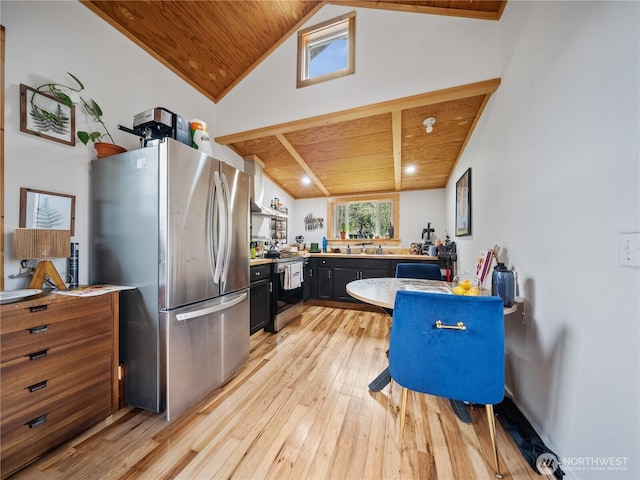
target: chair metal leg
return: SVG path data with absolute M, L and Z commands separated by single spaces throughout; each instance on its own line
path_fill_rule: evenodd
M 408 389 L 404 387 L 402 389 L 402 396 L 401 409 L 399 421 L 400 422 L 399 445 L 399 450 L 402 451 L 403 449 L 403 437 L 405 418 L 406 408 Z
M 504 478 L 500 473 L 498 455 L 496 435 L 495 417 L 493 407 L 493 405 L 487 404 L 486 409 L 487 417 L 492 444 L 494 465 L 495 467 L 495 474 L 497 478 Z

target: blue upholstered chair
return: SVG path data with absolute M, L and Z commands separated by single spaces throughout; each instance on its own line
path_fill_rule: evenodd
M 411 263 L 400 263 L 396 265 L 395 277 L 402 278 L 414 278 L 434 280 L 442 280 L 442 274 L 439 265 L 435 264 Z
M 403 387 L 400 420 L 399 446 L 402 450 L 407 396 L 408 389 L 414 391 L 472 403 L 485 405 L 493 447 L 493 452 L 496 475 L 500 478 L 499 471 L 493 405 L 501 402 L 504 396 L 504 326 L 503 303 L 501 298 L 488 296 L 470 297 L 411 291 L 398 291 L 395 300 L 392 326 L 390 335 L 389 366 L 391 379 Z

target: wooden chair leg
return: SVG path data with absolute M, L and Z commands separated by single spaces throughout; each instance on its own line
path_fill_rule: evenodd
M 402 451 L 403 449 L 403 437 L 405 418 L 406 408 L 408 389 L 404 387 L 402 389 L 402 394 L 401 409 L 399 421 L 400 422 L 399 443 L 399 450 Z
M 495 474 L 497 478 L 504 478 L 500 473 L 498 455 L 496 435 L 495 417 L 493 407 L 493 405 L 488 404 L 490 405 L 486 405 L 486 410 L 491 440 L 492 442 L 493 458 L 495 470 Z

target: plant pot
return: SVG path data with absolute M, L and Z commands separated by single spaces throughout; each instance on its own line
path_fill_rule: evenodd
M 120 146 L 114 144 L 102 142 L 97 142 L 93 145 L 97 153 L 97 158 L 102 158 L 121 153 L 128 151 L 126 149 Z
M 345 231 L 341 231 L 340 233 L 340 237 L 341 239 L 345 239 L 346 235 L 346 232 Z

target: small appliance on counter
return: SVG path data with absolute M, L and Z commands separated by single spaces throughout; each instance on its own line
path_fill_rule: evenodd
M 422 237 L 423 241 L 422 248 L 422 255 L 429 255 L 436 256 L 431 254 L 434 253 L 434 249 L 429 249 L 433 245 L 433 241 L 430 235 L 435 232 L 435 229 L 431 228 L 431 223 L 427 223 L 427 228 L 422 229 Z
M 143 147 L 156 145 L 165 138 L 172 138 L 183 144 L 191 146 L 192 142 L 190 126 L 189 121 L 179 115 L 174 113 L 163 107 L 158 107 L 142 112 L 134 116 L 133 123 L 133 130 L 118 124 L 119 129 L 140 137 Z

